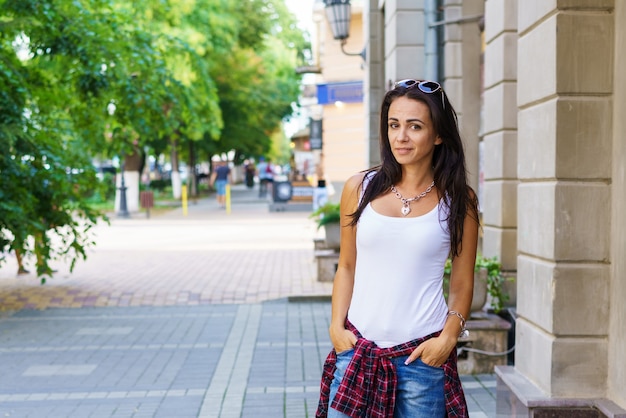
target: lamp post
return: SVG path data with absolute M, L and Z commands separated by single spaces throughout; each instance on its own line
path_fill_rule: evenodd
M 350 0 L 324 0 L 325 6 L 326 16 L 332 31 L 334 39 L 340 41 L 341 50 L 345 55 L 354 56 L 360 56 L 364 61 L 366 58 L 366 51 L 364 47 L 360 53 L 352 53 L 345 51 L 344 47 L 347 42 L 349 35 L 351 16 L 351 9 Z
M 125 170 L 125 157 L 123 154 L 122 158 L 120 176 L 121 174 L 120 182 L 120 186 L 118 189 L 120 192 L 120 206 L 118 211 L 117 216 L 123 218 L 128 218 L 130 215 L 127 208 L 126 192 L 127 188 L 125 184 L 124 172 Z

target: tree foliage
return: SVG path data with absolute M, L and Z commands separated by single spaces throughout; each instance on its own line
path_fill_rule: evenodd
M 133 0 L 0 0 L 0 252 L 10 248 L 34 253 L 38 260 L 38 273 L 43 276 L 50 271 L 47 260 L 65 254 L 75 262 L 91 243 L 89 231 L 103 216 L 91 210 L 87 198 L 99 186 L 91 160 L 98 156 L 115 156 L 147 147 L 161 152 L 175 144 L 184 155 L 190 142 L 208 154 L 235 150 L 238 156 L 260 155 L 268 151 L 270 138 L 285 117 L 290 114 L 299 92 L 299 79 L 294 70 L 307 44 L 281 0 Z

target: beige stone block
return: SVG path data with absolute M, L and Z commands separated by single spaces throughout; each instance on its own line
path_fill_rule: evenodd
M 608 262 L 610 253 L 610 217 L 611 213 L 610 196 L 610 186 L 602 183 L 560 183 L 556 185 L 554 199 L 554 224 L 556 239 L 553 259 L 560 260 L 591 261 Z
M 547 16 L 556 12 L 557 4 L 557 0 L 523 0 L 518 2 L 518 7 L 517 11 L 518 15 L 518 31 L 521 33 L 526 31 L 533 25 Z
M 489 42 L 504 32 L 517 32 L 517 0 L 487 0 L 485 3 L 485 37 L 487 42 Z
M 494 227 L 486 225 L 483 228 L 483 235 L 482 252 L 485 257 L 491 257 L 496 256 L 501 263 L 504 270 L 513 271 L 517 269 L 517 228 L 509 228 L 505 229 L 498 227 Z
M 613 9 L 615 0 L 557 0 L 557 4 L 560 9 L 579 9 L 584 8 L 589 10 L 602 11 L 609 11 Z
M 462 114 L 463 92 L 463 84 L 462 79 L 458 78 L 446 78 L 444 86 L 445 92 L 448 98 L 452 105 L 458 113 Z
M 583 98 L 585 99 L 564 97 L 559 99 L 557 103 L 557 123 L 556 174 L 557 178 L 609 178 L 611 174 L 612 124 L 611 101 L 607 98 L 593 99 Z
M 397 46 L 397 18 L 396 14 L 393 14 L 389 16 L 386 15 L 386 20 L 384 28 L 384 43 L 385 57 L 387 57 L 392 50 Z
M 556 338 L 531 322 L 520 316 L 516 323 L 516 369 L 540 388 L 552 396 L 558 397 L 587 398 L 602 397 L 606 394 L 607 352 L 607 344 L 606 339 L 589 338 Z
M 553 323 L 552 332 L 556 335 L 571 335 L 602 336 L 608 333 L 609 298 L 609 266 L 605 264 L 572 264 L 558 263 L 553 272 L 554 287 L 553 306 Z
M 552 352 L 552 363 L 551 372 L 552 376 L 551 395 L 561 397 L 575 397 L 593 398 L 606 396 L 606 383 L 608 367 L 607 358 L 607 340 L 603 338 L 559 338 L 554 341 Z
M 384 44 L 382 39 L 371 40 L 367 45 L 367 49 L 366 53 L 368 62 L 369 62 L 369 67 L 368 69 L 371 73 L 372 69 L 372 66 L 376 65 L 380 65 L 384 60 Z
M 517 261 L 517 313 L 540 327 L 547 332 L 552 333 L 553 329 L 553 316 L 555 312 L 553 305 L 555 289 L 553 278 L 555 263 L 523 255 L 519 255 Z
M 396 21 L 397 25 L 395 29 L 397 36 L 396 34 L 397 45 L 409 46 L 416 45 L 424 45 L 425 26 L 424 15 L 423 11 L 414 11 L 412 12 L 398 12 Z
M 557 79 L 557 21 L 556 16 L 551 16 L 527 33 L 520 36 L 518 43 L 518 66 L 517 71 L 518 87 L 517 91 L 518 105 L 522 107 L 532 102 L 542 100 L 556 93 Z M 535 4 L 537 0 L 531 0 L 528 4 Z M 520 6 L 519 11 L 527 8 Z M 551 2 L 545 0 L 546 4 Z
M 490 88 L 503 81 L 516 81 L 517 77 L 517 34 L 513 33 L 504 33 L 487 44 L 485 52 L 484 77 L 484 84 L 486 89 Z
M 408 78 L 423 78 L 424 60 L 424 48 L 421 46 L 415 46 L 411 47 L 405 46 L 398 46 L 385 62 L 387 75 L 395 74 L 395 77 L 391 79 L 395 81 Z M 393 68 L 393 72 L 389 71 Z
M 535 324 L 520 315 L 517 319 L 516 324 L 516 339 L 515 368 L 527 378 L 545 392 L 550 392 L 552 377 L 552 355 L 554 338 L 551 334 L 547 333 Z M 518 283 L 518 308 L 520 297 Z
M 521 183 L 518 189 L 518 246 L 520 251 L 548 259 L 586 261 L 607 261 L 609 257 L 610 225 L 610 187 L 601 183 L 568 183 L 542 182 L 540 183 Z
M 446 42 L 462 41 L 462 33 L 461 26 L 457 24 L 449 24 L 444 26 L 444 38 Z M 444 15 L 444 21 L 452 21 L 457 20 L 462 17 L 462 6 L 450 6 L 445 8 Z
M 407 10 L 423 10 L 424 8 L 424 0 L 395 0 L 398 9 Z
M 521 183 L 518 187 L 518 250 L 523 253 L 540 257 L 546 259 L 554 259 L 556 235 L 557 234 L 555 214 L 556 201 L 555 194 L 556 182 L 541 182 L 537 183 Z
M 447 77 L 462 76 L 463 74 L 462 58 L 463 48 L 463 44 L 460 42 L 450 42 L 445 45 L 444 54 L 444 71 Z
M 558 94 L 569 93 L 581 94 L 612 93 L 613 65 L 614 16 L 610 14 L 558 14 L 557 19 L 557 90 Z
M 463 0 L 462 2 L 463 12 L 464 16 L 469 16 L 484 15 L 484 6 L 485 0 Z
M 484 184 L 484 197 L 481 203 L 481 207 L 483 211 L 483 221 L 485 225 L 513 228 L 517 226 L 517 181 L 504 180 L 496 180 L 494 181 L 486 181 Z
M 484 91 L 483 98 L 484 102 L 483 119 L 483 132 L 487 134 L 505 129 L 517 129 L 518 110 L 516 104 L 516 84 L 513 82 L 504 82 Z
M 522 179 L 545 178 L 554 178 L 556 171 L 555 165 L 556 157 L 556 111 L 557 103 L 555 99 L 519 111 L 518 118 L 518 177 Z
M 494 133 L 486 135 L 483 140 L 483 162 L 484 180 L 499 179 L 513 179 L 517 178 L 517 131 L 499 131 Z
M 626 217 L 622 214 L 626 213 L 626 193 L 612 192 L 612 221 L 611 225 L 612 235 L 611 283 L 609 356 L 609 365 L 622 365 L 624 361 L 624 347 L 626 347 L 626 327 L 623 322 L 626 317 L 626 279 L 626 256 Z M 626 122 L 626 94 L 614 94 L 613 98 L 614 132 L 612 156 L 613 164 L 612 186 L 615 191 L 626 190 Z M 626 73 L 621 69 L 626 68 L 626 55 L 622 51 L 626 51 L 626 25 L 620 23 L 616 25 L 614 92 L 626 92 Z M 626 367 L 610 367 L 608 383 L 609 387 L 608 391 L 609 397 L 626 409 Z M 615 22 L 621 22 L 626 22 L 626 2 L 620 1 L 615 3 Z

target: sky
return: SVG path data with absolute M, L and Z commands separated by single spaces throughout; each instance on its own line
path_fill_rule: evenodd
M 299 25 L 302 29 L 307 30 L 311 33 L 313 28 L 312 13 L 315 0 L 285 0 L 285 3 L 291 12 L 295 14 L 299 21 Z M 299 117 L 295 117 L 284 125 L 285 134 L 289 137 L 301 128 L 302 128 L 306 121 Z
M 305 29 L 309 29 L 312 25 L 312 12 L 313 8 L 314 0 L 285 0 L 285 3 L 289 9 L 295 14 L 299 21 L 301 26 Z

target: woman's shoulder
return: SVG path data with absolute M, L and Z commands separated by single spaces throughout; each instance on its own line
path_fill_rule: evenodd
M 350 191 L 359 191 L 363 187 L 367 187 L 367 183 L 373 178 L 377 170 L 371 169 L 363 171 L 359 172 L 351 176 L 345 183 L 344 188 L 346 188 Z

